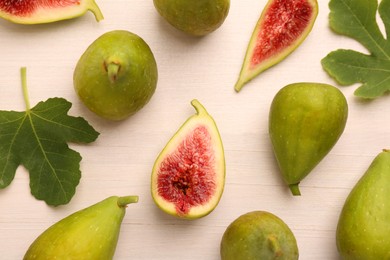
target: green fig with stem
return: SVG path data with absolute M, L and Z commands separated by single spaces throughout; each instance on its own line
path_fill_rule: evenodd
M 31 245 L 28 249 L 23 259 L 28 260 L 35 259 L 44 260 L 59 259 L 64 260 L 69 259 L 82 259 L 107 260 L 113 258 L 118 240 L 121 224 L 128 204 L 138 202 L 138 196 L 125 196 L 123 197 L 113 196 L 89 207 L 74 213 L 54 224 L 41 234 Z
M 157 64 L 152 51 L 147 43 L 139 36 L 131 32 L 124 30 L 114 30 L 105 33 L 99 37 L 87 48 L 78 61 L 74 70 L 73 77 L 74 88 L 77 95 L 82 102 L 90 111 L 103 118 L 115 121 L 123 120 L 133 115 L 143 108 L 151 99 L 155 92 L 157 86 L 158 76 Z
M 223 235 L 220 245 L 220 252 L 221 260 L 250 260 L 254 259 L 271 260 L 297 260 L 299 257 L 299 251 L 296 239 L 292 231 L 284 221 L 272 213 L 264 211 L 253 211 L 242 215 L 236 219 L 228 226 Z
M 330 151 L 336 143 L 345 129 L 348 113 L 348 106 L 345 97 L 340 90 L 333 86 L 327 84 L 303 82 L 291 84 L 286 86 L 279 91 L 274 98 L 271 105 L 269 117 L 269 133 L 274 153 L 283 178 L 286 183 L 289 187 L 293 195 L 300 195 L 299 184 L 319 163 Z
M 355 260 L 369 260 L 390 259 L 390 162 L 390 150 L 384 150 L 376 156 L 367 170 L 350 192 L 345 202 L 339 217 L 336 234 L 336 239 L 337 247 L 342 259 Z

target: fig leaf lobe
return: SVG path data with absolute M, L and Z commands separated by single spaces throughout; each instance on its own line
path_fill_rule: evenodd
M 357 83 L 360 85 L 354 92 L 355 96 L 365 99 L 374 99 L 384 95 L 390 92 L 390 53 L 390 17 L 389 13 L 390 7 L 390 0 L 378 0 L 351 0 L 347 1 L 331 0 L 329 3 L 330 14 L 329 15 L 329 25 L 334 33 L 351 38 L 358 42 L 365 48 L 368 53 L 354 50 L 341 48 L 330 52 L 321 60 L 322 68 L 341 86 L 350 86 Z M 383 25 L 384 31 L 380 30 Z

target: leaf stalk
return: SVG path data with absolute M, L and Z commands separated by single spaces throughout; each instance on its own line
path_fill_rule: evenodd
M 23 94 L 25 102 L 26 107 L 26 111 L 29 111 L 30 109 L 30 104 L 28 92 L 27 87 L 27 80 L 26 71 L 26 67 L 22 67 L 21 70 L 21 79 Z

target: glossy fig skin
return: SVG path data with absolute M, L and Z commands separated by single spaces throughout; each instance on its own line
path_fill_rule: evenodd
M 223 235 L 220 247 L 221 260 L 230 260 L 253 259 L 272 260 L 276 259 L 281 260 L 297 260 L 299 257 L 299 252 L 297 242 L 293 233 L 286 223 L 274 214 L 264 211 L 253 211 L 242 215 L 231 223 L 226 230 Z
M 154 0 L 155 7 L 159 14 L 170 24 L 174 27 L 190 35 L 197 36 L 204 36 L 218 29 L 224 22 L 229 12 L 230 6 L 230 0 L 198 0 L 194 1 L 190 0 Z
M 275 156 L 284 180 L 289 187 L 293 195 L 300 195 L 298 185 L 329 152 L 336 143 L 342 134 L 346 125 L 348 114 L 348 105 L 345 97 L 339 89 L 327 84 L 304 82 L 291 84 L 284 87 L 277 93 L 272 102 L 269 115 L 269 133 Z
M 158 70 L 156 61 L 153 52 L 145 41 L 139 36 L 131 32 L 123 30 L 113 30 L 102 35 L 95 40 L 86 50 L 82 55 L 77 63 L 73 76 L 74 88 L 77 94 L 86 107 L 99 116 L 106 119 L 116 121 L 123 120 L 133 115 L 140 110 L 150 101 L 157 87 L 158 75 Z
M 336 241 L 338 250 L 342 259 L 349 260 L 367 260 L 390 259 L 390 195 L 390 150 L 385 150 L 376 156 L 367 170 L 350 192 L 346 200 L 340 215 L 337 227 L 336 236 Z
M 138 196 L 126 196 L 124 197 L 112 196 L 89 207 L 74 213 L 54 224 L 42 233 L 31 245 L 27 251 L 23 259 L 28 260 L 38 259 L 41 260 L 62 259 L 66 260 L 81 259 L 85 259 L 108 260 L 113 258 L 118 240 L 121 225 L 125 212 L 127 204 L 138 202 Z

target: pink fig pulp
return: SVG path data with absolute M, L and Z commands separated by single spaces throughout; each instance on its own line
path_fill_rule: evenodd
M 278 63 L 290 54 L 304 41 L 314 25 L 318 12 L 318 5 L 317 0 L 269 0 L 262 13 L 258 21 L 252 34 L 238 80 L 235 86 L 235 90 L 239 92 L 245 84 L 265 70 Z
M 17 0 L 19 1 L 11 0 L 0 0 L 0 17 L 15 23 L 24 24 L 36 24 L 47 23 L 74 18 L 83 15 L 89 10 L 93 12 L 97 21 L 103 20 L 103 15 L 94 0 Z
M 219 133 L 214 120 L 197 100 L 193 100 L 192 103 L 197 112 L 186 121 L 171 139 L 159 155 L 153 167 L 151 188 L 153 198 L 158 207 L 167 213 L 181 218 L 194 219 L 202 217 L 210 213 L 217 205 L 221 197 L 224 188 L 225 172 L 225 163 L 223 147 Z

